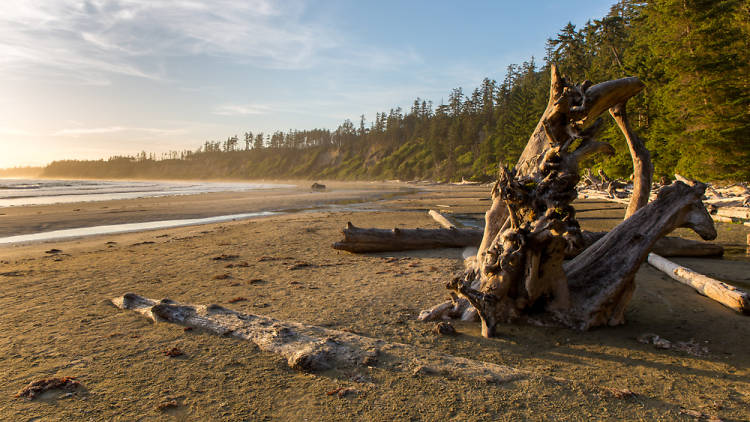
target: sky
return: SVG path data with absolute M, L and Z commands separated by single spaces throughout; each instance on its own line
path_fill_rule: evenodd
M 273 0 L 1 0 L 0 5 L 0 168 L 43 164 L 60 159 L 97 159 L 117 155 L 195 149 L 208 140 L 221 140 L 248 132 L 336 127 L 347 118 L 357 123 L 361 114 L 373 121 L 376 112 L 400 106 L 407 110 L 417 96 L 439 104 L 457 86 L 470 93 L 486 77 L 502 81 L 507 66 L 534 58 L 541 64 L 546 40 L 570 21 L 579 26 L 606 14 L 612 2 L 604 0 L 449 1 Z

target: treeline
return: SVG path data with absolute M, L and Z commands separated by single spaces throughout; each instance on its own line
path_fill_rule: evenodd
M 546 56 L 541 64 L 533 58 L 519 65 L 510 65 L 502 82 L 487 78 L 470 93 L 458 88 L 452 90 L 446 103 L 438 104 L 418 97 L 407 111 L 397 107 L 377 114 L 371 123 L 361 116 L 356 123 L 346 119 L 336 130 L 323 129 L 280 131 L 269 134 L 249 132 L 220 141 L 208 141 L 194 151 L 171 152 L 158 158 L 147 154 L 96 161 L 56 161 L 45 168 L 46 177 L 236 178 L 432 179 L 441 180 L 486 179 L 495 174 L 499 162 L 511 164 L 517 160 L 548 101 L 549 63 L 555 63 L 571 80 L 596 82 L 634 75 L 642 79 L 648 87 L 627 105 L 635 130 L 647 141 L 658 176 L 670 176 L 676 172 L 701 180 L 750 180 L 750 3 L 746 0 L 672 0 L 650 1 L 620 0 L 605 17 L 588 22 L 580 29 L 569 23 L 546 43 Z M 631 160 L 623 137 L 609 118 L 600 139 L 612 142 L 617 152 L 613 157 L 597 157 L 584 165 L 603 169 L 612 176 L 627 177 L 632 171 Z
M 0 178 L 32 178 L 41 176 L 44 170 L 44 167 L 27 166 L 18 167 L 6 168 L 0 169 Z

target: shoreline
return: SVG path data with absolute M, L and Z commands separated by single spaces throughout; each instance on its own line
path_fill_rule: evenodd
M 419 188 L 393 183 L 383 183 L 333 182 L 322 192 L 313 192 L 306 186 L 308 182 L 296 181 L 296 187 L 241 191 L 216 192 L 195 194 L 143 197 L 137 198 L 6 207 L 0 208 L 0 238 L 98 226 L 189 219 L 201 219 L 239 214 L 267 212 L 284 212 L 315 209 L 337 204 L 359 204 L 393 196 L 417 191 Z

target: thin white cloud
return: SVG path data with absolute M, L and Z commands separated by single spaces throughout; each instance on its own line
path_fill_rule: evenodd
M 153 79 L 167 79 L 165 63 L 169 58 L 201 55 L 227 58 L 232 61 L 263 68 L 282 69 L 304 69 L 333 62 L 347 65 L 386 68 L 420 60 L 415 51 L 389 51 L 368 46 L 354 45 L 344 36 L 325 23 L 305 20 L 302 15 L 306 5 L 300 0 L 275 1 L 271 0 L 109 0 L 48 0 L 41 2 L 22 0 L 2 0 L 0 4 L 0 78 L 37 78 L 44 76 L 56 80 L 66 79 L 94 84 L 107 84 L 112 74 Z
M 276 3 L 269 0 L 234 1 L 224 0 L 211 1 L 149 0 L 91 1 L 49 0 L 44 2 L 30 2 L 26 0 L 3 0 L 0 4 L 0 75 L 13 72 L 16 77 L 28 69 L 70 74 L 70 78 L 102 83 L 97 74 L 117 74 L 154 79 L 164 78 L 158 63 L 168 57 L 197 55 L 229 56 L 261 67 L 278 68 L 297 68 L 307 66 L 318 50 L 337 45 L 324 28 L 304 24 L 294 18 L 301 6 L 295 2 Z
M 258 105 L 251 104 L 247 105 L 222 105 L 217 107 L 211 114 L 226 116 L 251 115 L 265 114 L 271 112 L 271 107 L 264 105 Z
M 185 133 L 185 129 L 172 129 L 150 128 L 133 127 L 113 126 L 107 127 L 81 128 L 71 128 L 61 129 L 53 133 L 52 136 L 68 136 L 77 137 L 87 135 L 95 135 L 116 133 L 125 132 L 143 132 L 156 135 L 167 135 Z

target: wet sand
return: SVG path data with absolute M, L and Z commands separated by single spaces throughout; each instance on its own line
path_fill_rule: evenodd
M 415 321 L 418 312 L 443 300 L 447 293 L 443 285 L 461 266 L 461 249 L 356 255 L 330 249 L 347 220 L 364 227 L 438 227 L 424 211 L 431 208 L 475 217 L 488 208 L 487 187 L 430 187 L 431 191 L 416 192 L 378 202 L 379 211 L 307 212 L 225 223 L 0 248 L 0 333 L 0 370 L 7 375 L 0 392 L 0 417 L 9 420 L 145 420 L 169 418 L 180 420 L 570 420 L 696 420 L 698 414 L 730 420 L 750 419 L 750 317 L 738 315 L 644 264 L 637 274 L 637 290 L 627 312 L 627 325 L 582 333 L 564 329 L 506 325 L 498 338 L 483 339 L 476 323 L 456 323 L 457 337 L 433 335 L 433 324 Z M 243 312 L 319 325 L 487 362 L 502 364 L 568 380 L 563 383 L 534 378 L 498 385 L 373 368 L 362 378 L 339 372 L 309 374 L 290 369 L 282 358 L 259 350 L 250 343 L 200 332 L 187 332 L 172 324 L 153 324 L 137 314 L 116 309 L 108 299 L 128 292 L 198 304 L 216 303 Z M 147 209 L 154 215 L 175 215 L 188 208 L 208 211 L 233 204 L 232 194 L 216 198 L 158 198 L 119 203 L 120 210 Z M 32 402 L 12 397 L 31 380 L 51 376 L 76 376 L 83 386 L 69 398 L 56 391 Z M 621 205 L 581 201 L 578 216 L 585 229 L 601 230 L 614 226 L 623 213 Z M 76 219 L 58 222 L 46 213 L 64 217 L 73 210 L 14 210 L 15 231 L 33 230 L 41 224 L 76 224 Z M 693 267 L 727 279 L 749 277 L 750 265 L 743 261 L 692 259 Z M 704 357 L 638 343 L 637 336 L 653 332 L 672 341 L 693 341 L 709 349 Z M 107 214 L 102 202 L 77 205 L 91 210 L 83 222 L 118 216 L 125 223 L 140 213 Z M 718 224 L 720 241 L 731 243 L 747 232 L 735 233 L 736 225 Z M 341 398 L 326 392 L 347 386 L 360 391 Z M 618 398 L 609 389 L 630 389 L 638 396 Z M 256 206 L 282 206 L 268 197 L 254 199 Z M 171 359 L 161 352 L 176 346 L 185 355 Z M 159 409 L 160 404 L 174 399 L 176 408 Z M 222 254 L 239 256 L 228 261 L 211 259 Z M 243 211 L 256 211 L 241 198 Z M 239 296 L 248 300 L 228 303 Z M 55 247 L 60 253 L 45 253 Z

